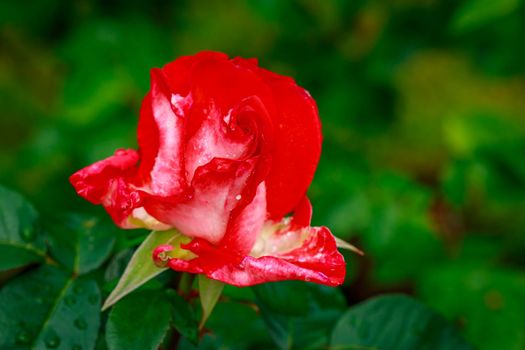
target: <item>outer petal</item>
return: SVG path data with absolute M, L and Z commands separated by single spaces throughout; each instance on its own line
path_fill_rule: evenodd
M 320 123 L 316 103 L 308 92 L 297 85 L 293 79 L 257 67 L 253 61 L 235 57 L 234 61 L 245 68 L 253 70 L 256 75 L 261 76 L 271 91 L 275 107 L 275 112 L 272 119 L 274 124 L 272 162 L 272 168 L 266 180 L 267 184 L 268 211 L 271 219 L 278 221 L 285 215 L 291 212 L 305 194 L 312 180 L 320 157 L 322 136 Z
M 138 153 L 133 150 L 117 150 L 114 155 L 80 170 L 70 177 L 70 181 L 79 195 L 94 204 L 102 204 L 111 216 L 117 225 L 123 228 L 128 228 L 145 227 L 153 229 L 167 229 L 168 226 L 151 217 L 142 207 L 142 200 L 140 192 L 136 190 L 133 184 L 133 178 L 137 171 L 136 165 L 139 159 Z
M 183 150 L 185 114 L 191 103 L 191 96 L 182 97 L 171 93 L 161 69 L 151 69 L 151 91 L 146 97 L 142 107 L 138 130 L 138 138 L 141 155 L 140 173 L 143 184 L 143 190 L 154 195 L 165 196 L 174 196 L 179 195 L 186 190 L 186 180 L 184 171 Z
M 313 178 L 321 154 L 321 133 L 317 107 L 315 102 L 305 90 L 295 84 L 292 79 L 279 77 L 271 72 L 269 82 L 275 97 L 279 118 L 275 122 L 276 126 L 273 145 L 275 151 L 272 154 L 272 168 L 267 178 L 268 202 L 268 210 L 272 219 L 278 220 L 293 209 L 305 194 Z
M 168 266 L 176 270 L 206 274 L 208 277 L 239 286 L 248 286 L 266 282 L 292 279 L 310 281 L 333 286 L 342 284 L 345 276 L 346 266 L 342 255 L 338 252 L 335 239 L 327 227 L 308 227 L 311 214 L 311 207 L 307 198 L 303 198 L 292 219 L 286 218 L 281 223 L 264 222 L 265 215 L 259 209 L 264 206 L 265 183 L 261 183 L 253 202 L 244 208 L 240 215 L 232 220 L 235 224 L 229 227 L 229 233 L 219 246 L 213 245 L 203 239 L 196 239 L 181 247 L 196 255 L 195 259 L 173 259 L 168 262 Z M 250 232 L 260 232 L 256 238 Z M 239 239 L 241 243 L 235 244 L 235 238 Z M 250 251 L 245 249 L 251 245 Z
M 274 255 L 250 256 L 243 256 L 219 249 L 201 239 L 195 239 L 183 248 L 199 256 L 191 260 L 173 259 L 169 261 L 168 266 L 175 270 L 206 274 L 209 277 L 230 284 L 242 287 L 267 282 L 292 279 L 309 281 L 332 286 L 336 286 L 343 283 L 346 269 L 343 257 L 337 250 L 333 236 L 326 227 L 304 228 L 302 232 L 296 233 L 300 236 L 304 236 L 301 245 L 291 250 L 278 253 Z M 291 243 L 283 240 L 284 245 Z

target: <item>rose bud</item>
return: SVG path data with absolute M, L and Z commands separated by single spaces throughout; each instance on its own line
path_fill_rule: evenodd
M 166 254 L 172 247 L 162 246 L 153 254 L 157 264 L 165 264 L 175 270 L 201 274 L 237 286 L 247 286 L 265 282 L 292 279 L 309 281 L 334 286 L 343 283 L 346 263 L 336 247 L 336 240 L 327 227 L 310 227 L 312 209 L 306 193 L 314 174 L 321 153 L 321 133 L 317 107 L 309 93 L 297 85 L 293 79 L 276 74 L 259 67 L 255 59 L 229 58 L 224 54 L 215 52 L 202 52 L 196 55 L 182 57 L 160 68 L 151 70 L 151 87 L 142 104 L 138 129 L 138 150 L 117 150 L 113 156 L 84 168 L 71 176 L 70 180 L 79 195 L 93 203 L 103 205 L 116 224 L 123 228 L 176 229 L 188 238 L 187 243 L 179 245 L 177 249 L 186 250 L 188 254 Z

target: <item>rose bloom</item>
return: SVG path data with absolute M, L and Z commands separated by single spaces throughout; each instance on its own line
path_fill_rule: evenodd
M 175 245 L 162 245 L 153 252 L 154 260 L 175 270 L 201 274 L 232 285 L 245 286 L 271 281 L 297 279 L 334 286 L 342 283 L 345 275 L 345 261 L 337 249 L 334 237 L 327 227 L 310 227 L 312 209 L 306 193 L 315 171 L 321 152 L 321 133 L 317 107 L 311 96 L 292 79 L 259 68 L 255 59 L 229 58 L 224 54 L 216 52 L 202 52 L 193 56 L 182 57 L 158 69 L 151 69 L 151 87 L 142 104 L 138 129 L 138 150 L 117 150 L 113 156 L 93 164 L 73 174 L 70 179 L 78 194 L 94 204 L 102 204 L 120 228 L 146 228 L 156 230 L 176 229 L 185 236 Z

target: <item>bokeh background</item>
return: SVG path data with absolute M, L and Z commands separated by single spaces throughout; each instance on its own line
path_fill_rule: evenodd
M 77 169 L 112 154 L 117 147 L 136 147 L 135 133 L 140 102 L 149 88 L 149 70 L 176 58 L 206 49 L 223 51 L 232 56 L 257 57 L 262 67 L 293 77 L 318 101 L 324 136 L 322 160 L 310 191 L 314 209 L 314 224 L 329 226 L 335 234 L 354 243 L 366 252 L 365 258 L 347 253 L 348 278 L 343 290 L 350 305 L 387 291 L 411 294 L 460 327 L 466 339 L 478 349 L 525 349 L 525 93 L 525 2 L 521 0 L 453 0 L 325 1 L 305 0 L 191 1 L 85 0 L 13 1 L 0 1 L 0 183 L 25 195 L 44 216 L 64 211 L 83 211 L 106 215 L 77 197 L 66 178 Z

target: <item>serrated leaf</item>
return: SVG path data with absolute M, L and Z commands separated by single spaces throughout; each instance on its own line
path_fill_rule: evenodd
M 156 266 L 153 261 L 152 256 L 153 250 L 160 245 L 171 243 L 181 239 L 182 235 L 173 229 L 168 231 L 153 231 L 136 250 L 117 285 L 108 297 L 105 302 L 102 309 L 105 310 L 122 298 L 148 281 L 161 273 L 167 269 Z
M 0 185 L 0 271 L 20 267 L 35 262 L 42 261 L 45 257 L 45 243 L 38 224 L 38 214 L 31 204 L 18 194 L 5 188 Z
M 61 217 L 51 227 L 49 231 L 50 240 L 50 251 L 54 258 L 72 271 L 78 274 L 83 274 L 93 270 L 100 266 L 108 257 L 115 243 L 115 232 L 114 225 L 104 222 L 97 218 L 75 214 Z
M 224 287 L 224 283 L 209 278 L 204 275 L 200 274 L 198 277 L 199 290 L 200 298 L 202 309 L 202 317 L 199 327 L 201 330 L 208 318 L 211 314 L 221 294 Z
M 69 274 L 55 267 L 46 265 L 21 276 L 6 285 L 0 292 L 0 336 L 0 349 L 44 349 L 48 348 L 65 349 L 90 349 L 94 347 L 98 332 L 100 317 L 100 292 L 94 280 L 82 278 L 75 279 Z
M 456 329 L 449 324 L 440 316 L 424 305 L 409 297 L 401 295 L 387 295 L 368 300 L 349 309 L 339 320 L 333 331 L 331 339 L 331 346 L 340 349 L 386 349 L 395 350 L 399 349 L 408 350 L 430 349 L 435 350 L 470 350 L 471 348 L 460 336 Z
M 131 350 L 156 350 L 162 341 L 169 327 L 171 306 L 166 296 L 162 291 L 156 290 L 144 290 L 128 296 L 121 301 L 111 310 L 106 328 L 106 341 L 110 350 L 118 350 L 122 349 Z

